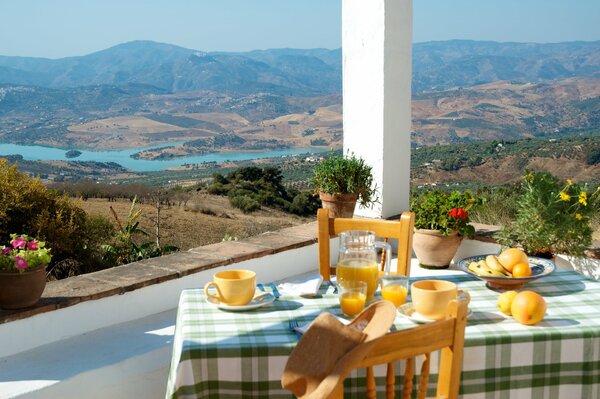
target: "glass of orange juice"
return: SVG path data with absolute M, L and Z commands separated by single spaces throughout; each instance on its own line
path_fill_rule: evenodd
M 399 307 L 405 303 L 408 293 L 409 280 L 408 276 L 398 275 L 384 275 L 381 280 L 381 294 L 383 299 L 391 302 L 397 307 Z
M 349 317 L 353 317 L 362 311 L 365 305 L 367 294 L 367 283 L 363 281 L 351 280 L 346 281 L 338 281 L 338 293 L 342 312 Z

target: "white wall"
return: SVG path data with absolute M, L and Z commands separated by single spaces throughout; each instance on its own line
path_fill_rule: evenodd
M 0 324 L 0 398 L 164 398 L 171 354 L 176 312 L 180 294 L 183 289 L 203 287 L 217 271 L 240 268 L 254 270 L 257 274 L 257 282 L 267 283 L 295 275 L 318 271 L 318 248 L 317 244 L 209 270 L 126 293 L 83 303 L 17 321 Z
M 370 217 L 388 217 L 396 215 L 409 208 L 410 169 L 411 96 L 412 62 L 412 0 L 344 0 L 342 8 L 343 76 L 343 102 L 344 152 L 348 150 L 364 158 L 369 165 L 373 166 L 374 179 L 379 189 L 380 202 L 371 209 L 357 209 L 355 214 Z

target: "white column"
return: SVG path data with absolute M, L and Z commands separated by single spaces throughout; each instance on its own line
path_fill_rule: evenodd
M 344 153 L 350 151 L 363 158 L 373 169 L 375 180 L 379 189 L 379 203 L 371 209 L 357 208 L 355 215 L 385 218 L 409 209 L 410 156 L 411 106 L 412 50 L 412 0 L 343 0 L 342 11 Z

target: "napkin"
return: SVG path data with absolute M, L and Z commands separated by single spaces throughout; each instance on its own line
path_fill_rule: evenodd
M 280 284 L 278 289 L 286 293 L 286 294 L 300 296 L 304 295 L 309 296 L 313 296 L 317 295 L 320 287 L 323 281 L 323 277 L 320 275 L 312 275 L 307 277 L 301 278 L 293 281 L 287 282 Z
M 295 329 L 293 330 L 302 335 L 304 334 L 313 322 L 314 321 L 311 321 L 299 326 L 294 328 Z M 345 319 L 339 316 L 333 315 L 331 313 L 331 316 L 335 317 L 338 321 L 344 325 L 348 325 L 349 324 L 351 320 Z M 327 313 L 329 312 L 324 312 Z

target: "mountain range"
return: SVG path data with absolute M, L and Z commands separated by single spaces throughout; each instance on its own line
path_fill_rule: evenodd
M 152 155 L 158 157 L 175 156 L 192 151 L 213 151 L 218 143 L 244 143 L 245 148 L 282 148 L 288 146 L 340 146 L 342 136 L 342 50 L 312 49 L 307 50 L 289 49 L 259 50 L 241 53 L 203 52 L 155 42 L 135 41 L 84 56 L 54 59 L 0 56 L 0 141 L 18 144 L 38 144 L 68 148 L 141 148 L 166 143 L 193 143 Z M 600 41 L 550 44 L 450 41 L 414 44 L 413 53 L 413 121 L 412 144 L 417 146 L 478 141 L 579 134 L 600 129 Z
M 314 96 L 340 94 L 342 86 L 342 49 L 274 49 L 235 53 L 217 52 L 205 52 L 152 41 L 133 41 L 83 56 L 54 59 L 27 57 L 0 56 L 0 83 L 39 86 L 56 89 L 71 88 L 80 86 L 140 84 L 149 85 L 171 93 L 200 90 L 248 95 L 261 92 L 289 96 Z M 454 87 L 465 87 L 503 80 L 523 83 L 548 81 L 573 77 L 600 77 L 600 41 L 547 44 L 527 43 L 506 43 L 458 40 L 451 41 L 416 43 L 413 47 L 413 93 L 443 90 Z

